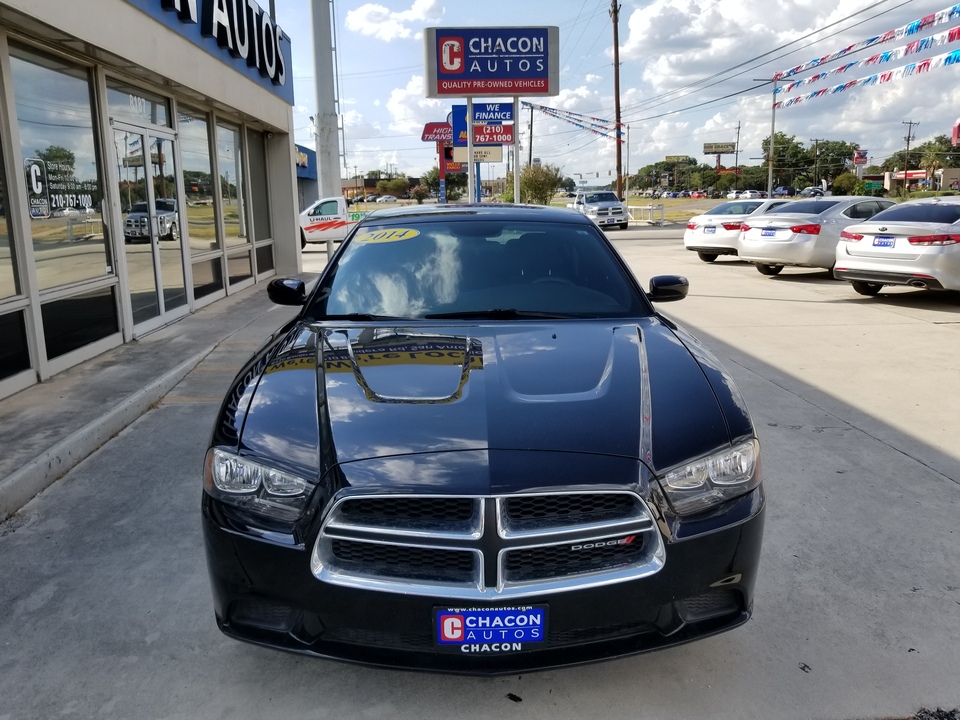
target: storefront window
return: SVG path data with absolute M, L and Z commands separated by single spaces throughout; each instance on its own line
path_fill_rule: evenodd
M 87 70 L 62 60 L 45 57 L 30 50 L 11 46 L 11 63 L 22 159 L 26 181 L 38 288 L 42 290 L 114 274 L 113 262 L 105 236 L 102 214 L 102 181 L 97 158 L 90 85 Z
M 0 300 L 21 294 L 16 265 L 16 257 L 14 244 L 9 234 L 9 196 L 4 171 L 4 161 L 2 149 L 0 147 Z
M 247 134 L 249 157 L 251 193 L 251 206 L 253 217 L 255 242 L 271 239 L 270 207 L 267 183 L 266 150 L 263 133 L 251 130 Z
M 223 210 L 224 237 L 227 248 L 239 246 L 250 242 L 247 224 L 243 171 L 243 165 L 241 135 L 239 128 L 223 123 L 217 123 L 217 142 L 218 164 L 220 176 L 220 188 Z
M 149 124 L 169 127 L 170 120 L 166 99 L 138 88 L 127 85 L 109 77 L 106 82 L 107 86 L 107 100 L 110 117 L 138 125 Z
M 178 116 L 178 135 L 183 168 L 182 172 L 187 209 L 187 224 L 192 256 L 219 249 L 214 203 L 215 184 L 212 178 L 212 164 L 210 150 L 209 123 L 202 112 L 185 109 L 181 107 Z

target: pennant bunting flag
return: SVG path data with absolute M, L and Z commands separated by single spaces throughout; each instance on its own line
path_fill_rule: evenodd
M 891 70 L 861 78 L 828 88 L 823 88 L 808 94 L 794 97 L 773 103 L 775 109 L 787 108 L 809 99 L 842 92 L 854 87 L 863 87 L 881 84 L 948 66 L 960 64 L 960 49 L 955 51 L 926 59 Z
M 888 51 L 874 55 L 861 61 L 846 63 L 828 71 L 818 73 L 804 79 L 793 82 L 775 89 L 774 94 L 788 93 L 799 87 L 821 81 L 835 75 L 843 73 L 855 68 L 860 68 L 883 64 L 899 60 L 909 55 L 918 53 L 930 48 L 952 43 L 960 40 L 960 27 L 955 27 L 948 31 L 926 37 Z
M 562 110 L 534 104 L 526 101 L 522 101 L 522 107 L 534 109 L 550 117 L 566 122 L 579 128 L 610 139 L 614 139 L 618 142 L 625 142 L 620 136 L 624 133 L 617 124 L 606 119 L 593 117 L 570 111 Z
M 944 24 L 960 18 L 960 3 L 914 21 L 894 30 L 866 39 L 837 51 L 814 59 L 792 68 L 775 73 L 773 78 L 778 81 L 809 69 L 817 67 L 863 49 L 913 35 L 932 27 Z

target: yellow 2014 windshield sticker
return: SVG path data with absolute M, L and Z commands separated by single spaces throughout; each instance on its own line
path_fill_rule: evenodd
M 410 228 L 392 228 L 365 232 L 357 235 L 353 240 L 358 243 L 383 243 L 400 241 L 410 239 L 420 235 L 420 231 Z

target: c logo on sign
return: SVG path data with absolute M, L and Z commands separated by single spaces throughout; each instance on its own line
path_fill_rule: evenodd
M 440 54 L 442 70 L 446 73 L 461 73 L 465 71 L 464 56 L 464 44 L 462 38 L 440 38 L 439 41 L 441 50 Z
M 445 641 L 461 641 L 464 637 L 464 626 L 463 617 L 459 615 L 445 615 L 440 617 L 441 627 L 441 639 Z

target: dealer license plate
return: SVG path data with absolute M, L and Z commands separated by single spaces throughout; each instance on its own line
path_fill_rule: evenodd
M 527 650 L 542 646 L 546 638 L 547 605 L 519 606 L 488 608 L 475 608 L 439 607 L 434 609 L 434 632 L 438 650 L 454 651 L 459 653 L 485 655 Z
M 895 243 L 895 236 L 875 236 L 873 242 L 873 246 L 878 247 L 894 247 Z
M 761 231 L 761 236 L 764 237 L 771 237 L 775 236 L 777 230 L 773 229 L 764 229 L 762 230 Z
M 715 234 L 716 232 L 716 227 L 714 226 L 705 226 L 704 229 L 704 234 Z

